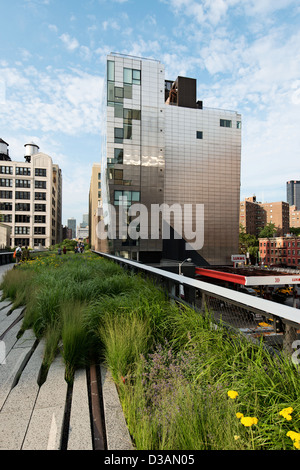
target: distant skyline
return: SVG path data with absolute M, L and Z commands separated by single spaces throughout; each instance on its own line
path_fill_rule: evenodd
M 298 0 L 157 0 L 150 2 L 138 0 L 77 0 L 60 2 L 56 0 L 13 0 L 1 6 L 2 20 L 0 32 L 0 137 L 9 143 L 10 156 L 14 160 L 24 160 L 24 144 L 33 141 L 61 167 L 63 176 L 63 226 L 71 216 L 79 222 L 88 210 L 88 196 L 92 165 L 100 162 L 101 136 L 101 120 L 100 105 L 104 81 L 106 54 L 114 52 L 160 60 L 165 66 L 167 80 L 175 80 L 179 74 L 197 79 L 197 99 L 202 100 L 204 106 L 235 110 L 242 114 L 242 166 L 240 199 L 255 195 L 260 202 L 286 201 L 286 181 L 300 179 L 300 32 L 299 28 L 300 6 Z

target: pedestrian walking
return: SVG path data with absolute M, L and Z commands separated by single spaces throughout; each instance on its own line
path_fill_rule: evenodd
M 22 253 L 22 249 L 20 244 L 16 249 L 16 262 L 19 263 L 21 259 Z

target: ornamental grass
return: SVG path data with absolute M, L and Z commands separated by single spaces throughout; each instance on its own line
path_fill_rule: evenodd
M 300 448 L 300 382 L 299 369 L 289 358 L 271 352 L 265 348 L 263 343 L 253 344 L 238 333 L 221 324 L 215 325 L 209 311 L 201 315 L 192 309 L 169 300 L 163 289 L 138 275 L 126 274 L 121 267 L 92 253 L 59 255 L 49 253 L 41 257 L 25 262 L 5 275 L 2 282 L 3 298 L 10 297 L 16 305 L 27 304 L 20 334 L 27 328 L 32 328 L 37 337 L 46 339 L 44 364 L 45 372 L 57 354 L 62 354 L 66 365 L 66 379 L 71 382 L 76 369 L 96 359 L 105 363 L 111 371 L 117 387 L 130 433 L 136 448 L 143 450 L 296 450 Z

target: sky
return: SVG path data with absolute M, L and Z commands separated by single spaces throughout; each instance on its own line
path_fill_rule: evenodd
M 149 2 L 139 0 L 0 0 L 1 14 L 0 43 L 0 137 L 9 144 L 11 160 L 24 161 L 24 144 L 33 141 L 61 167 L 63 179 L 63 226 L 71 216 L 81 223 L 83 214 L 88 212 L 88 197 L 92 165 L 100 162 L 101 142 L 101 103 L 107 54 L 113 52 L 159 60 L 165 65 L 165 79 L 174 80 L 180 75 L 197 79 L 197 99 L 203 101 L 203 106 L 232 110 L 242 113 L 241 200 L 254 194 L 259 202 L 286 201 L 286 181 L 300 179 L 300 0 L 153 0 Z

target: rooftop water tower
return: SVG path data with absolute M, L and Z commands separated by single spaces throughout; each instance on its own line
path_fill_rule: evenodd
M 31 161 L 31 157 L 34 155 L 38 153 L 39 149 L 38 145 L 36 145 L 36 144 L 32 142 L 24 145 L 25 149 L 25 153 L 24 158 L 25 158 L 26 162 L 30 163 Z
M 9 144 L 4 141 L 4 140 L 0 138 L 0 160 L 5 161 L 11 161 L 11 159 L 9 156 L 9 152 L 8 148 Z

